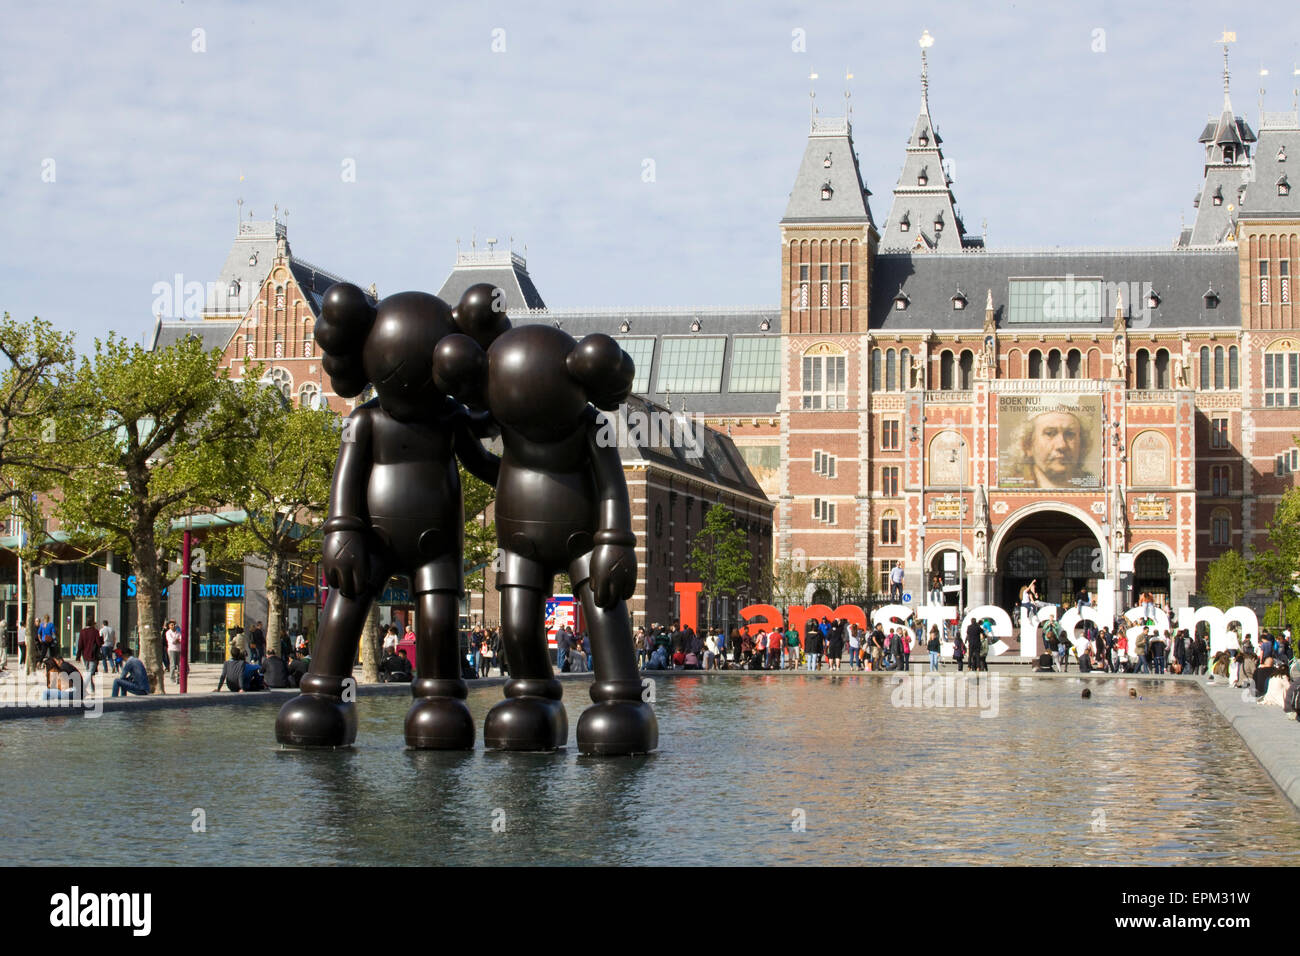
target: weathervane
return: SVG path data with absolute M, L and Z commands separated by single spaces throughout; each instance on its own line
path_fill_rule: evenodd
M 934 44 L 934 38 L 926 29 L 918 41 L 921 50 L 922 70 L 921 74 L 922 100 L 924 108 L 928 113 L 928 69 L 927 50 Z
M 1230 78 L 1229 69 L 1229 44 L 1237 41 L 1237 37 L 1235 31 L 1229 31 L 1225 29 L 1219 42 L 1223 44 L 1224 68 L 1223 76 L 1225 100 L 1225 110 L 1230 108 L 1229 99 L 1229 82 Z

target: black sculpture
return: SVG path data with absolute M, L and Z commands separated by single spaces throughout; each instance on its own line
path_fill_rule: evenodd
M 473 408 L 486 409 L 500 430 L 503 447 L 497 490 L 495 518 L 501 560 L 496 583 L 501 598 L 501 629 L 510 670 L 504 696 L 485 718 L 484 739 L 488 749 L 547 750 L 565 746 L 568 729 L 559 680 L 555 679 L 543 632 L 544 604 L 557 572 L 567 570 L 589 626 L 594 662 L 593 703 L 580 717 L 576 734 L 580 752 L 594 754 L 646 753 L 658 747 L 658 728 L 653 708 L 644 701 L 625 602 L 635 590 L 637 566 L 627 490 L 618 448 L 601 443 L 597 408 L 613 411 L 629 396 L 634 375 L 634 363 L 610 336 L 592 333 L 579 342 L 558 328 L 538 324 L 512 328 L 502 310 L 493 308 L 500 294 L 487 284 L 466 291 L 456 313 L 456 324 L 465 334 L 440 339 L 434 357 L 434 380 L 439 388 Z
M 398 293 L 375 304 L 355 285 L 340 282 L 328 289 L 314 331 L 336 394 L 355 397 L 371 382 L 378 397 L 359 406 L 346 421 L 330 496 L 330 514 L 324 525 L 323 565 L 331 594 L 324 607 L 309 673 L 302 679 L 301 695 L 285 703 L 276 720 L 276 737 L 281 743 L 303 746 L 342 746 L 354 742 L 357 726 L 351 674 L 359 640 L 371 605 L 393 573 L 410 575 L 416 600 L 417 675 L 411 686 L 415 701 L 404 723 L 407 744 L 422 749 L 470 749 L 476 733 L 465 700 L 467 688 L 461 676 L 458 627 L 463 578 L 463 509 L 457 458 L 476 476 L 494 485 L 499 461 L 483 449 L 468 411 L 435 387 L 432 375 L 433 352 L 438 342 L 455 333 L 454 312 L 438 297 L 418 292 Z

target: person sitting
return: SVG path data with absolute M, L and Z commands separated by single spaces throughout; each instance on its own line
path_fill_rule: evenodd
M 43 699 L 48 700 L 82 700 L 84 687 L 83 676 L 78 668 L 70 662 L 64 659 L 58 651 L 51 651 L 47 656 L 45 665 L 47 686 Z M 55 683 L 51 687 L 52 677 Z
M 269 688 L 286 688 L 290 685 L 287 665 L 276 649 L 269 649 L 262 665 L 265 685 Z
M 1230 677 L 1231 656 L 1229 652 L 1225 650 L 1221 650 L 1214 655 L 1211 671 L 1211 678 L 1221 677 L 1226 680 Z
M 1045 650 L 1038 658 L 1034 667 L 1034 672 L 1052 672 L 1054 669 L 1054 656 L 1050 650 Z
M 224 663 L 215 692 L 219 692 L 223 685 L 232 692 L 265 690 L 261 668 L 246 661 L 242 649 L 232 646 L 230 659 Z
M 652 670 L 665 670 L 669 669 L 669 665 L 668 654 L 666 648 L 663 644 L 658 644 L 650 656 L 647 665 L 647 669 Z
M 296 688 L 300 686 L 302 678 L 309 672 L 309 660 L 305 659 L 300 653 L 295 652 L 290 655 L 288 666 L 288 679 L 291 686 Z
M 129 694 L 146 695 L 150 693 L 150 687 L 147 674 L 143 664 L 138 657 L 134 657 L 129 647 L 119 644 L 123 658 L 121 677 L 114 679 L 112 691 L 112 697 L 125 696 Z
M 1274 658 L 1268 657 L 1260 666 L 1256 668 L 1252 677 L 1255 691 L 1255 697 L 1258 702 L 1283 706 L 1284 702 L 1286 687 L 1289 682 L 1286 668 L 1276 664 Z M 1272 686 L 1274 679 L 1279 681 L 1277 687 Z
M 390 651 L 385 654 L 379 668 L 381 682 L 395 682 L 408 683 L 412 681 L 413 677 L 412 669 L 404 648 L 399 648 L 394 651 Z

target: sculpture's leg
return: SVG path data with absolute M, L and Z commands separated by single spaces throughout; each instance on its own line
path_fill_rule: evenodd
M 487 749 L 538 751 L 562 748 L 567 744 L 568 730 L 567 714 L 561 701 L 562 689 L 554 674 L 543 632 L 544 602 L 552 577 L 536 562 L 506 551 L 498 582 L 501 610 L 501 632 L 510 667 L 510 678 L 504 686 L 505 699 L 493 707 L 485 720 L 484 741 Z
M 643 697 L 643 683 L 637 668 L 630 619 L 624 602 L 620 601 L 607 610 L 596 605 L 589 578 L 589 556 L 583 556 L 570 565 L 570 576 L 581 603 L 592 645 L 595 677 L 590 692 L 593 704 L 582 713 L 577 725 L 577 743 L 582 754 L 617 755 L 652 752 L 658 745 L 658 727 L 653 708 Z
M 356 737 L 355 685 L 352 672 L 361 633 L 374 595 L 369 593 L 349 598 L 335 590 L 325 604 L 308 674 L 302 678 L 300 695 L 287 701 L 278 714 L 276 722 L 276 738 L 282 744 L 308 747 L 349 746 Z
M 412 694 L 415 700 L 405 720 L 405 738 L 408 746 L 418 749 L 463 750 L 473 749 L 475 734 L 473 721 L 466 703 L 467 685 L 461 676 L 459 646 L 459 569 L 450 558 L 419 570 L 415 577 L 417 595 L 416 628 L 417 651 L 416 658 L 417 675 L 412 684 Z

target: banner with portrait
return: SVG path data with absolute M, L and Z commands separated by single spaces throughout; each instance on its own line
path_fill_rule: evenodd
M 997 484 L 1004 489 L 1031 489 L 1065 491 L 1087 491 L 1100 489 L 1102 484 L 1102 419 L 1101 396 L 1066 393 L 998 396 L 999 467 Z

